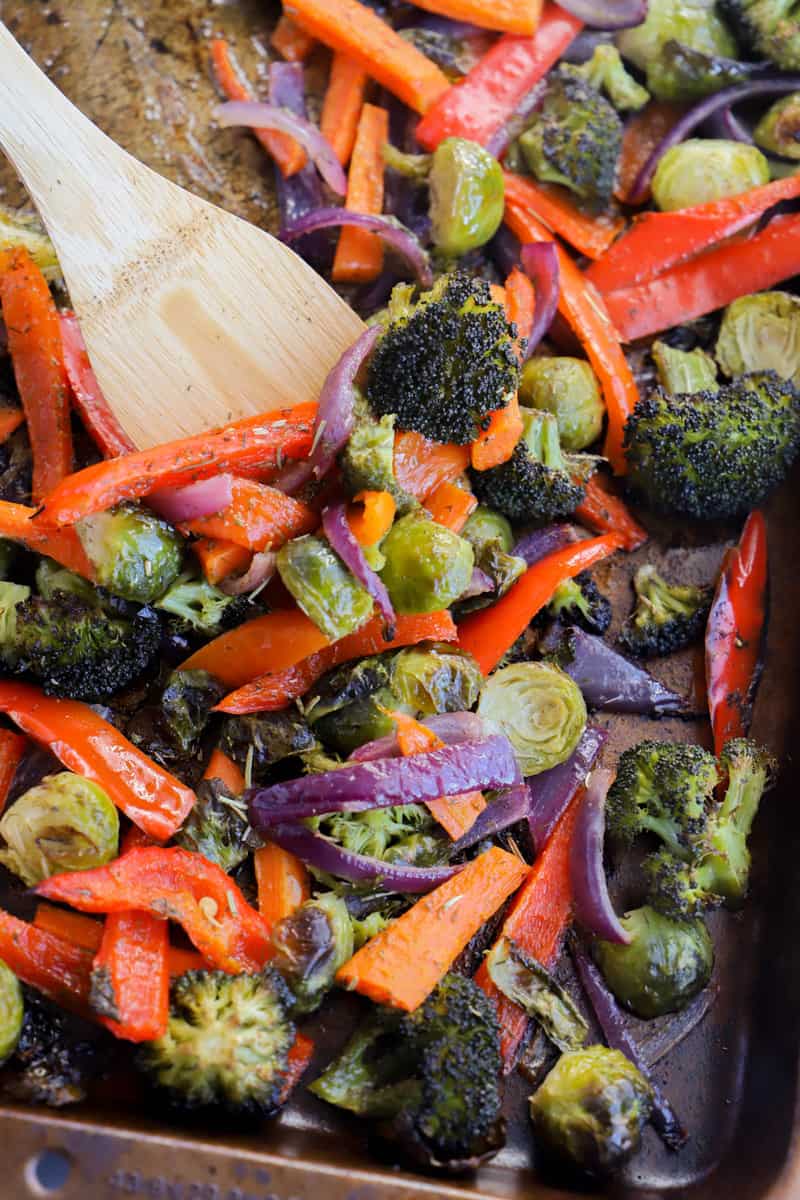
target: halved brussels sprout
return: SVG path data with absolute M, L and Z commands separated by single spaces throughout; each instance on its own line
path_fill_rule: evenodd
M 523 369 L 519 388 L 520 400 L 524 405 L 553 414 L 557 421 L 560 442 L 565 450 L 573 452 L 582 450 L 594 442 L 602 432 L 605 409 L 595 373 L 588 362 L 573 357 L 531 358 Z
M 717 374 L 717 366 L 712 357 L 699 347 L 689 351 L 677 349 L 661 341 L 655 341 L 650 349 L 656 366 L 660 385 L 671 395 L 694 394 L 703 391 L 718 391 Z
M 409 513 L 394 524 L 382 543 L 381 549 L 387 560 L 380 574 L 396 610 L 400 614 L 435 612 L 449 607 L 466 589 L 470 581 L 474 565 L 474 553 L 468 541 L 426 517 L 415 513 Z
M 332 985 L 337 971 L 352 955 L 354 946 L 352 925 L 345 901 L 331 891 L 303 904 L 300 908 L 277 924 L 272 934 L 275 953 L 271 963 L 283 976 L 294 997 L 293 1014 L 301 1014 L 315 1011 Z
M 14 1051 L 20 1038 L 24 1017 L 24 1003 L 21 985 L 17 977 L 4 962 L 0 959 L 0 1066 Z
M 587 710 L 582 694 L 573 680 L 554 664 L 543 662 L 520 662 L 497 670 L 488 680 L 482 689 L 477 712 L 486 720 L 507 736 L 513 747 L 522 772 L 526 776 L 536 775 L 565 761 L 573 753 L 587 723 Z
M 717 361 L 725 374 L 732 377 L 757 371 L 773 370 L 784 379 L 790 379 L 796 386 L 800 386 L 800 298 L 787 292 L 773 291 L 742 296 L 728 306 L 723 317 L 715 350 Z
M 757 147 L 737 141 L 704 138 L 688 140 L 669 149 L 659 161 L 652 183 L 653 198 L 661 211 L 673 211 L 736 195 L 770 181 L 770 173 L 768 161 Z
M 756 143 L 762 150 L 793 160 L 800 160 L 800 92 L 796 92 L 775 102 L 767 111 L 756 126 L 753 135 Z
M 282 581 L 301 609 L 330 640 L 337 640 L 358 629 L 373 613 L 373 600 L 336 554 L 326 540 L 315 535 L 307 535 L 286 543 L 277 554 L 277 567 Z
M 478 505 L 468 519 L 460 534 L 473 546 L 476 556 L 490 544 L 497 543 L 502 551 L 509 553 L 515 544 L 515 540 L 511 525 L 505 516 L 483 505 Z
M 87 779 L 68 771 L 47 777 L 37 786 L 24 793 L 6 812 L 0 822 L 0 835 L 6 847 L 0 851 L 0 862 L 17 875 L 30 887 L 60 872 L 82 870 L 102 866 L 116 857 L 118 851 L 119 821 L 117 810 L 102 788 Z
M 432 644 L 425 646 L 416 646 L 402 651 L 392 661 L 391 688 L 399 699 L 413 710 L 425 714 L 434 714 L 471 709 L 477 701 L 484 678 L 472 655 L 446 644 Z
M 94 514 L 81 520 L 76 527 L 82 546 L 94 568 L 97 584 L 127 600 L 147 604 L 159 598 L 180 574 L 184 550 L 184 539 L 168 522 L 132 504 L 125 504 L 111 510 Z
M 504 180 L 502 170 L 496 159 L 479 144 L 462 138 L 450 137 L 441 142 L 434 153 L 429 179 L 433 244 L 444 254 L 451 257 L 459 257 L 486 244 L 496 233 L 503 218 L 504 204 Z
M 711 55 L 737 59 L 738 49 L 734 36 L 715 11 L 715 0 L 649 0 L 646 19 L 640 25 L 621 31 L 616 37 L 616 44 L 623 56 L 644 72 L 659 60 L 661 51 L 668 41 L 676 41 L 687 47 Z

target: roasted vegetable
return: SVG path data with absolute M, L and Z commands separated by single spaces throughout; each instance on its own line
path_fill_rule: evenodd
M 583 573 L 558 585 L 544 613 L 546 617 L 551 617 L 565 625 L 577 625 L 592 634 L 603 635 L 608 629 L 611 622 L 612 613 L 610 601 L 600 592 L 589 572 Z
M 95 1039 L 85 1023 L 74 1018 L 31 988 L 24 988 L 24 1020 L 15 1050 L 8 1062 L 0 1089 L 6 1098 L 22 1103 L 62 1107 L 85 1099 L 87 1086 L 109 1062 L 111 1046 Z
M 400 703 L 391 689 L 391 655 L 369 657 L 353 662 L 349 662 L 325 675 L 307 694 L 304 700 L 304 711 L 315 735 L 334 751 L 347 754 L 364 743 L 389 734 L 394 726 L 388 711 Z
M 223 1109 L 236 1118 L 260 1118 L 276 1111 L 286 1076 L 288 1055 L 296 1033 L 288 1012 L 290 998 L 282 978 L 269 967 L 258 975 L 233 975 L 220 971 L 191 971 L 179 977 L 172 986 L 169 1024 L 166 1035 L 141 1047 L 138 1063 L 153 1085 L 170 1106 L 182 1111 Z
M 663 50 L 670 41 L 713 58 L 735 59 L 738 54 L 736 40 L 722 18 L 715 10 L 713 0 L 649 0 L 646 18 L 640 25 L 621 31 L 616 37 L 616 43 L 623 56 L 647 76 L 648 88 L 658 97 L 659 70 Z
M 717 379 L 717 366 L 712 357 L 699 346 L 689 351 L 673 347 L 662 341 L 655 341 L 650 349 L 662 388 L 670 395 L 680 395 L 699 392 L 712 393 L 719 390 Z
M 437 824 L 428 809 L 423 805 L 409 804 L 401 806 L 355 813 L 337 813 L 309 819 L 309 827 L 336 842 L 344 848 L 355 853 L 392 862 L 405 862 L 418 866 L 437 865 L 446 858 L 446 846 L 436 834 Z
M 585 727 L 587 719 L 586 705 L 576 684 L 558 667 L 549 663 L 520 662 L 497 670 L 484 684 L 478 706 L 478 713 L 509 738 L 521 770 L 525 776 L 536 775 L 565 761 L 573 752 Z
M 160 704 L 163 725 L 171 741 L 184 754 L 194 753 L 198 748 L 200 739 L 208 724 L 212 710 L 225 694 L 225 687 L 205 670 L 179 670 L 171 673 L 162 692 Z
M 536 1021 L 555 1045 L 563 1052 L 578 1049 L 584 1045 L 588 1034 L 588 1025 L 569 994 L 556 981 L 547 969 L 512 940 L 503 936 L 494 945 L 485 960 L 489 976 L 492 982 L 504 995 Z
M 246 805 L 239 799 L 232 796 L 220 779 L 201 780 L 196 789 L 197 800 L 186 821 L 174 839 L 176 844 L 201 855 L 230 873 L 250 855 L 250 848 L 245 841 L 248 825 Z
M 590 1175 L 603 1176 L 621 1167 L 639 1148 L 643 1129 L 651 1113 L 653 1098 L 652 1089 L 639 1070 L 619 1051 L 597 1045 L 563 1054 L 529 1102 L 535 1135 L 549 1154 Z
M 35 589 L 45 600 L 51 600 L 61 593 L 73 594 L 88 604 L 103 608 L 103 597 L 89 581 L 61 566 L 50 558 L 42 558 L 37 565 L 35 573 Z M 107 606 L 111 610 L 112 604 Z
M 714 963 L 714 947 L 703 920 L 675 921 L 647 905 L 626 913 L 620 923 L 632 940 L 626 945 L 597 940 L 593 947 L 593 954 L 609 987 L 618 1001 L 641 1018 L 648 1019 L 683 1009 L 709 982 Z
M 16 1048 L 22 1030 L 24 1017 L 24 1008 L 22 988 L 18 979 L 5 963 L 0 960 L 0 1064 L 6 1061 Z
M 627 70 L 615 45 L 604 43 L 595 46 L 591 58 L 576 68 L 572 68 L 573 74 L 581 76 L 592 88 L 604 93 L 616 109 L 621 112 L 629 112 L 636 111 L 644 107 L 650 99 L 647 89 L 640 85 Z
M 435 612 L 450 606 L 468 588 L 474 565 L 474 555 L 470 542 L 421 514 L 410 513 L 396 521 L 380 546 L 386 561 L 379 575 L 387 588 L 394 608 L 400 614 Z
M 417 432 L 436 441 L 463 444 L 473 442 L 488 421 L 489 414 L 507 403 L 518 387 L 519 369 L 511 330 L 502 307 L 492 301 L 486 281 L 460 272 L 443 277 L 413 304 L 408 286 L 399 285 L 392 294 L 389 310 L 390 323 L 377 345 L 369 363 L 366 393 L 371 408 L 379 417 L 395 413 L 399 427 Z
M 657 511 L 687 515 L 704 521 L 743 514 L 756 507 L 783 480 L 800 447 L 800 394 L 792 384 L 767 371 L 740 377 L 717 392 L 670 397 L 658 389 L 638 403 L 625 428 L 625 452 L 629 469 L 629 485 L 634 494 Z
M 702 636 L 713 596 L 712 585 L 698 586 L 668 583 L 652 564 L 645 564 L 636 571 L 633 582 L 636 598 L 635 608 L 624 624 L 619 640 L 627 651 L 639 657 L 660 656 L 670 654 L 691 644 Z
M 249 615 L 250 603 L 249 597 L 228 595 L 202 578 L 187 572 L 178 577 L 156 603 L 156 607 L 178 619 L 180 626 L 189 631 L 193 631 L 209 638 L 217 636 L 222 630 L 237 625 Z
M 472 655 L 443 643 L 432 643 L 404 649 L 393 658 L 391 665 L 391 688 L 398 698 L 414 712 L 429 715 L 471 709 L 477 701 L 483 680 L 480 670 Z
M 769 164 L 759 148 L 746 143 L 721 139 L 693 138 L 672 147 L 661 157 L 652 180 L 652 193 L 657 206 L 663 211 L 671 211 L 699 205 L 732 196 L 770 182 Z
M 353 430 L 338 459 L 345 487 L 351 496 L 363 491 L 386 491 L 394 498 L 398 513 L 402 515 L 417 506 L 417 501 L 400 487 L 395 477 L 394 464 L 395 416 L 390 414 L 377 420 L 370 415 L 368 407 L 362 397 L 356 401 L 356 417 Z
M 25 792 L 5 813 L 0 821 L 0 834 L 4 847 L 0 852 L 0 862 L 17 875 L 30 887 L 55 874 L 99 867 L 114 859 L 118 852 L 119 822 L 117 810 L 103 790 L 89 780 L 68 771 L 46 777 L 40 784 Z
M 132 504 L 124 504 L 114 509 L 85 517 L 76 527 L 84 549 L 94 568 L 97 583 L 122 598 L 145 604 L 153 602 L 163 595 L 180 574 L 184 550 L 184 540 L 170 524 L 153 514 Z
M 61 279 L 61 273 L 55 248 L 37 218 L 10 209 L 0 204 L 0 252 L 10 249 L 25 248 L 50 283 Z
M 753 137 L 757 145 L 764 151 L 792 160 L 800 160 L 800 92 L 796 92 L 775 102 L 762 117 L 754 129 Z
M 369 594 L 353 576 L 325 539 L 316 535 L 307 535 L 286 543 L 278 553 L 277 566 L 282 581 L 301 609 L 329 639 L 335 640 L 355 631 L 372 615 L 373 601 Z
M 581 451 L 596 441 L 602 432 L 605 409 L 596 376 L 589 363 L 584 360 L 569 357 L 531 358 L 523 369 L 520 384 L 520 399 L 523 404 L 552 414 L 556 417 L 561 445 L 565 451 Z
M 732 86 L 746 82 L 750 74 L 747 64 L 734 59 L 700 50 L 676 40 L 669 40 L 662 47 L 657 58 L 648 64 L 646 75 L 648 86 L 655 98 L 662 101 L 690 102 Z
M 696 745 L 646 740 L 623 752 L 619 759 L 616 778 L 608 793 L 606 804 L 606 827 L 609 835 L 629 842 L 642 833 L 655 833 L 675 854 L 689 856 L 696 853 L 705 835 L 708 809 L 719 778 L 714 758 L 709 752 Z
M 293 998 L 290 1010 L 296 1015 L 310 1013 L 317 1009 L 332 986 L 338 969 L 354 954 L 353 928 L 345 901 L 333 892 L 327 892 L 303 904 L 293 913 L 281 920 L 273 931 L 274 956 L 271 963 L 285 980 Z
M 510 553 L 515 541 L 510 524 L 506 518 L 489 508 L 479 505 L 470 516 L 461 534 L 473 547 L 475 555 L 475 565 L 491 579 L 494 585 L 493 591 L 487 596 L 480 596 L 462 602 L 461 609 L 469 609 L 490 603 L 504 594 L 525 572 L 527 565 L 524 559 Z
M 717 0 L 718 11 L 728 21 L 747 50 L 770 60 L 784 70 L 800 70 L 800 9 L 796 0 Z
M 725 310 L 715 349 L 715 355 L 723 372 L 731 377 L 750 372 L 775 371 L 781 378 L 790 380 L 800 388 L 800 298 L 788 292 L 772 291 L 743 296 L 736 300 Z
M 248 716 L 226 717 L 222 725 L 219 742 L 220 747 L 239 767 L 253 784 L 264 783 L 271 768 L 285 759 L 311 751 L 316 745 L 316 740 L 303 717 L 297 712 L 287 710 Z
M 502 222 L 504 207 L 504 188 L 503 173 L 497 160 L 477 143 L 463 138 L 451 137 L 441 142 L 434 153 L 429 177 L 431 230 L 434 245 L 446 256 L 456 258 L 484 245 L 493 237 Z
M 487 545 L 497 544 L 502 551 L 509 553 L 514 546 L 515 540 L 511 525 L 503 515 L 483 505 L 479 505 L 469 517 L 462 531 L 462 536 L 472 544 L 477 558 Z

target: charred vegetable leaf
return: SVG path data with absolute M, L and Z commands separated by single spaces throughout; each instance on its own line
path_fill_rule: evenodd
M 526 953 L 511 939 L 503 937 L 495 944 L 486 961 L 490 979 L 501 992 L 538 1022 L 553 1043 L 564 1052 L 578 1049 L 585 1044 L 589 1027 L 573 1000 L 541 963 Z
M 84 1100 L 88 1083 L 108 1065 L 112 1039 L 97 1035 L 86 1024 L 71 1016 L 30 988 L 24 988 L 24 1018 L 21 1033 L 14 1053 L 8 1061 L 1 1088 L 3 1095 L 17 1102 L 61 1107 Z
M 248 829 L 246 806 L 240 801 L 230 795 L 219 779 L 202 780 L 196 789 L 197 800 L 185 823 L 174 839 L 177 844 L 204 857 L 230 873 L 246 859 L 251 850 L 244 840 Z
M 299 713 L 288 711 L 280 711 L 261 715 L 227 717 L 222 724 L 219 746 L 246 773 L 249 767 L 253 783 L 261 783 L 274 765 L 286 759 L 313 749 L 318 744 L 306 722 Z
M 201 670 L 176 671 L 171 674 L 162 694 L 161 705 L 165 725 L 173 742 L 184 753 L 194 753 L 210 718 L 212 709 L 225 694 L 226 689 L 209 673 Z

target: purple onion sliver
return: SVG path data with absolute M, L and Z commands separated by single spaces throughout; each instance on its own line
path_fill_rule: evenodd
M 248 594 L 265 585 L 275 573 L 277 561 L 277 555 L 270 551 L 255 552 L 247 571 L 240 575 L 226 578 L 220 582 L 219 587 L 225 594 L 235 596 Z
M 422 723 L 448 745 L 458 745 L 466 741 L 473 741 L 486 736 L 487 730 L 485 723 L 478 714 L 467 711 L 461 711 L 423 717 Z M 396 757 L 400 755 L 397 734 L 393 733 L 365 744 L 355 749 L 349 756 L 350 761 L 365 762 L 388 757 Z
M 494 798 L 479 815 L 471 827 L 452 847 L 453 852 L 460 852 L 493 835 L 523 820 L 530 814 L 531 796 L 527 785 L 523 783 L 512 788 Z
M 175 524 L 205 517 L 220 512 L 231 504 L 233 477 L 229 474 L 222 474 L 177 488 L 166 488 L 150 493 L 146 499 L 148 505 L 165 520 Z
M 365 230 L 378 236 L 409 264 L 423 287 L 430 287 L 434 279 L 428 255 L 417 236 L 394 217 L 383 215 L 362 214 L 344 208 L 326 207 L 309 214 L 281 231 L 280 236 L 284 241 L 290 242 L 301 236 L 323 229 L 341 226 L 351 226 Z
M 362 365 L 373 349 L 381 333 L 379 325 L 364 330 L 357 340 L 343 355 L 327 376 L 320 395 L 318 411 L 315 422 L 314 441 L 309 461 L 317 479 L 322 478 L 332 466 L 339 450 L 344 446 L 353 430 L 354 420 L 354 386 L 356 377 Z
M 559 0 L 559 6 L 592 28 L 602 30 L 616 30 L 634 27 L 643 23 L 647 16 L 648 7 L 647 0 Z
M 560 288 L 560 272 L 557 246 L 552 242 L 525 244 L 521 250 L 522 266 L 533 284 L 535 293 L 535 306 L 533 327 L 529 338 L 525 358 L 530 356 L 550 327 L 557 310 Z
M 287 463 L 272 481 L 272 486 L 282 491 L 287 495 L 294 496 L 308 483 L 313 479 L 314 471 L 312 463 L 307 459 Z
M 532 566 L 543 558 L 576 541 L 577 535 L 574 527 L 568 524 L 553 524 L 531 532 L 523 536 L 512 549 L 511 554 L 524 559 L 528 566 Z
M 357 883 L 379 883 L 387 890 L 415 894 L 427 892 L 449 879 L 461 869 L 460 865 L 423 868 L 397 863 L 392 863 L 346 850 L 329 839 L 303 826 L 295 825 L 277 825 L 270 828 L 269 839 L 310 866 L 334 876 Z
M 387 758 L 369 762 L 349 763 L 333 771 L 275 784 L 270 787 L 250 790 L 246 793 L 251 823 L 255 830 L 268 831 L 273 824 L 295 823 L 306 818 L 332 812 L 357 812 L 427 801 L 475 790 L 497 790 L 520 782 L 519 771 L 511 744 L 503 735 L 492 735 L 482 739 L 444 747 L 405 758 Z
M 578 789 L 584 782 L 608 737 L 607 730 L 589 725 L 585 729 L 573 754 L 563 763 L 527 780 L 531 796 L 531 811 L 529 817 L 529 829 L 536 854 L 540 853 Z
M 281 226 L 289 225 L 324 204 L 321 180 L 313 163 L 309 161 L 300 171 L 286 178 L 276 163 L 274 174 Z M 301 63 L 273 62 L 269 69 L 269 101 L 275 106 L 287 109 L 300 117 L 306 118 L 304 67 Z M 302 239 L 295 247 L 296 251 L 309 262 L 319 268 L 327 267 L 331 258 L 331 250 L 326 234 L 319 233 Z
M 416 11 L 409 17 L 407 27 L 413 27 L 440 34 L 455 40 L 466 40 L 486 36 L 487 30 L 475 24 L 456 20 L 436 14 Z
M 309 121 L 284 108 L 256 101 L 227 101 L 215 109 L 215 118 L 224 127 L 243 125 L 251 128 L 276 130 L 292 137 L 303 147 L 326 183 L 338 195 L 345 196 L 347 189 L 347 177 L 335 152 L 320 130 Z
M 669 1150 L 678 1150 L 686 1143 L 688 1135 L 664 1094 L 650 1073 L 646 1059 L 628 1030 L 625 1019 L 614 998 L 604 983 L 601 973 L 583 949 L 573 943 L 571 951 L 582 986 L 591 1004 L 608 1046 L 621 1052 L 636 1066 L 652 1087 L 654 1095 L 654 1105 L 651 1122 Z
M 591 773 L 580 806 L 570 847 L 570 878 L 575 919 L 589 933 L 603 940 L 618 944 L 630 945 L 631 937 L 621 924 L 613 908 L 608 891 L 603 858 L 605 834 L 605 804 L 607 792 L 613 780 L 613 772 L 598 768 Z
M 396 615 L 386 586 L 374 570 L 370 567 L 358 542 L 350 529 L 344 503 L 339 502 L 325 508 L 322 515 L 323 530 L 331 547 L 376 603 L 386 625 L 387 640 L 393 640 L 396 623 Z
M 507 278 L 515 267 L 521 267 L 521 246 L 519 241 L 509 228 L 503 223 L 488 245 L 489 253 L 493 262 L 503 278 Z
M 463 600 L 490 593 L 495 590 L 495 582 L 487 573 L 476 567 L 473 571 L 469 584 L 458 599 Z
M 516 107 L 513 113 L 491 136 L 486 144 L 486 150 L 496 158 L 500 158 L 504 154 L 508 147 L 525 129 L 533 112 L 546 90 L 546 81 L 541 79 L 530 91 L 526 93 Z

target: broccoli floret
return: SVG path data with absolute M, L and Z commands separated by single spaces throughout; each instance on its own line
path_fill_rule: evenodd
M 555 619 L 566 625 L 578 625 L 589 633 L 601 636 L 607 631 L 611 622 L 612 611 L 610 602 L 600 591 L 588 572 L 582 572 L 577 577 L 565 581 L 557 587 L 545 612 L 547 618 Z
M 249 610 L 250 602 L 247 596 L 230 596 L 207 582 L 188 573 L 182 573 L 155 604 L 158 608 L 178 618 L 184 625 L 207 637 L 217 636 L 222 630 L 234 627 L 247 617 Z
M 569 515 L 584 500 L 585 488 L 574 479 L 585 472 L 585 464 L 594 462 L 591 456 L 565 455 L 560 448 L 557 419 L 551 414 L 537 410 L 523 410 L 523 434 L 510 459 L 499 466 L 483 471 L 470 471 L 473 488 L 481 502 L 501 512 L 513 521 L 552 521 Z
M 607 827 L 611 835 L 630 842 L 639 834 L 647 832 L 655 834 L 679 857 L 690 858 L 706 833 L 709 805 L 719 777 L 713 756 L 699 746 L 682 743 L 669 743 L 646 740 L 627 750 L 620 756 L 616 778 L 608 794 L 606 811 Z
M 563 71 L 569 70 L 570 74 L 583 79 L 593 88 L 604 93 L 616 109 L 623 112 L 636 111 L 644 107 L 648 103 L 650 96 L 646 88 L 639 84 L 627 70 L 616 46 L 604 43 L 596 46 L 590 59 L 580 66 L 561 67 Z
M 670 396 L 658 388 L 638 404 L 626 423 L 624 445 L 629 470 L 628 481 L 634 495 L 657 511 L 708 520 L 732 517 L 756 508 L 785 477 L 800 448 L 800 394 L 790 381 L 781 380 L 775 372 L 759 372 L 741 377 L 715 392 Z
M 412 862 L 416 865 L 432 865 L 441 860 L 441 843 L 435 838 L 436 822 L 426 807 L 414 804 L 357 813 L 336 813 L 308 819 L 307 825 L 351 852 L 391 862 Z
M 585 201 L 599 208 L 606 207 L 611 198 L 622 141 L 622 123 L 612 104 L 571 67 L 563 66 L 550 74 L 544 99 L 532 123 L 519 139 L 520 147 L 530 170 L 540 181 L 560 184 L 567 187 Z
M 296 1033 L 288 1012 L 290 996 L 280 975 L 269 967 L 257 975 L 231 975 L 218 970 L 193 970 L 179 977 L 172 986 L 168 1031 L 160 1038 L 141 1047 L 139 1065 L 169 1105 L 181 1111 L 222 1108 L 237 1117 L 254 1118 L 271 1115 L 279 1106 L 286 1077 L 288 1055 Z
M 800 70 L 800 3 L 796 0 L 717 0 L 717 7 L 721 16 L 730 23 L 742 45 L 748 50 L 769 59 L 784 70 Z
M 374 413 L 381 417 L 395 413 L 398 426 L 440 442 L 470 444 L 488 424 L 489 414 L 508 403 L 519 385 L 519 366 L 514 347 L 514 333 L 501 306 L 492 300 L 487 282 L 461 272 L 441 277 L 432 290 L 422 295 L 415 305 L 403 304 L 379 341 L 369 364 L 366 388 L 367 399 Z
M 471 979 L 450 973 L 415 1012 L 406 1016 L 380 1009 L 359 1030 L 340 1056 L 310 1088 L 318 1097 L 363 1116 L 379 1120 L 378 1131 L 384 1137 L 403 1146 L 413 1157 L 429 1166 L 475 1163 L 501 1145 L 499 1028 L 493 1004 Z
M 654 566 L 648 564 L 639 568 L 633 580 L 637 603 L 632 613 L 627 619 L 620 635 L 620 643 L 631 653 L 640 657 L 668 655 L 691 644 L 703 633 L 713 594 L 713 587 L 671 584 L 662 577 Z

